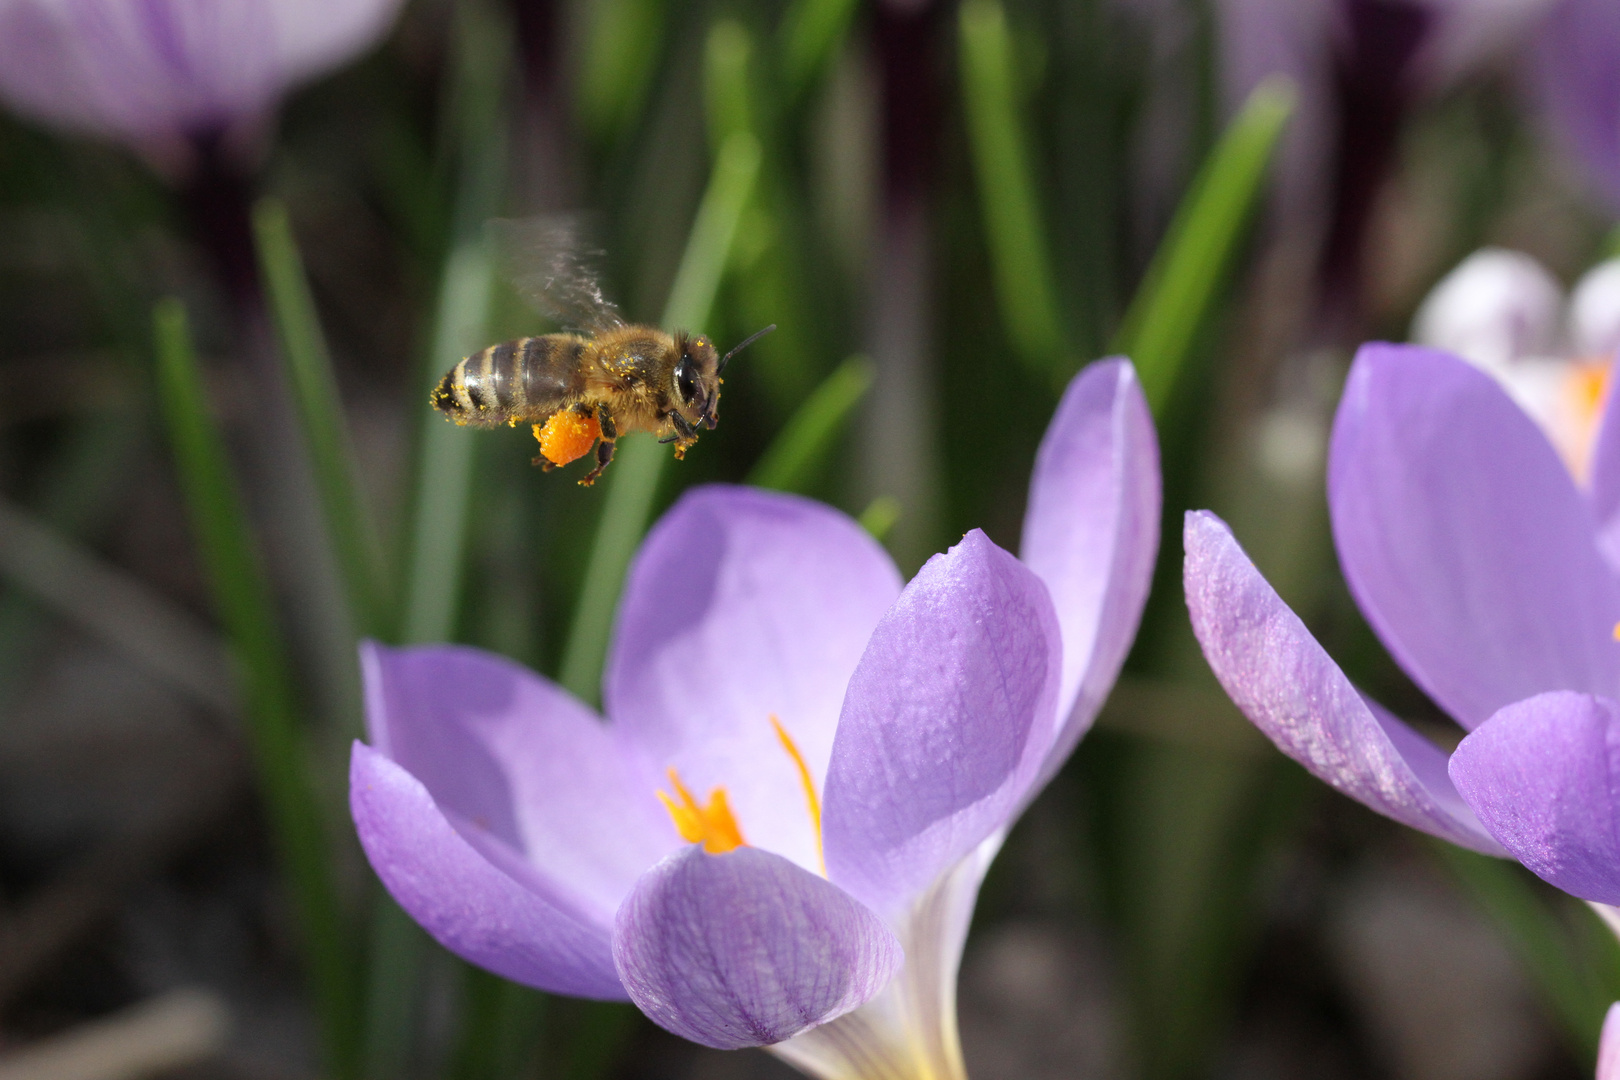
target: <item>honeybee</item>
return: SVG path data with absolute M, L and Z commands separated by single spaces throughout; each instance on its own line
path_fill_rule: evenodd
M 444 375 L 430 396 L 431 405 L 457 424 L 481 427 L 530 423 L 541 450 L 533 461 L 548 471 L 585 455 L 595 445 L 595 465 L 578 483 L 591 486 L 613 459 L 616 439 L 631 431 L 646 431 L 673 445 L 677 460 L 696 442 L 700 428 L 715 429 L 723 372 L 733 356 L 776 326 L 765 327 L 722 356 L 710 340 L 698 334 L 627 323 L 599 287 L 595 253 L 580 244 L 576 225 L 567 219 L 539 218 L 491 223 L 513 284 L 537 309 L 568 328 L 565 332 L 527 337 L 494 345 L 466 358 Z

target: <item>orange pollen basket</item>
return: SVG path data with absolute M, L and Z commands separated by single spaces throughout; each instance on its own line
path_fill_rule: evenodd
M 690 843 L 702 843 L 705 851 L 711 854 L 719 854 L 731 851 L 746 844 L 730 808 L 724 787 L 715 787 L 710 792 L 707 806 L 701 806 L 681 780 L 676 769 L 670 766 L 668 775 L 676 792 L 675 799 L 660 789 L 656 794 L 664 804 L 681 836 Z
M 587 453 L 600 435 L 600 426 L 595 416 L 582 416 L 566 408 L 552 415 L 544 425 L 534 425 L 533 432 L 539 443 L 541 454 L 554 465 L 566 465 Z

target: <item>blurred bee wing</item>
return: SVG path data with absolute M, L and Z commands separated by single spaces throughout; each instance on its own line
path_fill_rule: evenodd
M 617 306 L 604 296 L 600 283 L 604 253 L 586 243 L 587 230 L 579 217 L 572 215 L 544 215 L 520 219 L 494 219 L 486 224 L 504 274 L 521 296 L 543 314 L 567 329 L 595 331 L 625 324 Z

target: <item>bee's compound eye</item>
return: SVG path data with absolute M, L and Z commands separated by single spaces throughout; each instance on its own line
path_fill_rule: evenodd
M 693 368 L 690 358 L 682 356 L 675 369 L 676 388 L 683 404 L 691 404 L 695 399 L 697 390 Z

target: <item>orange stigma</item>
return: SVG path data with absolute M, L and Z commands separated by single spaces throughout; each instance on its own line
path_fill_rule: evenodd
M 711 854 L 725 853 L 746 845 L 729 805 L 724 787 L 715 787 L 710 792 L 707 806 L 700 806 L 680 778 L 676 769 L 670 766 L 667 772 L 677 797 L 673 798 L 660 789 L 656 794 L 665 806 L 682 838 L 691 843 L 702 843 L 705 851 Z
M 769 719 L 781 743 L 796 766 L 808 806 L 810 816 L 815 833 L 818 859 L 823 877 L 826 873 L 822 844 L 821 816 L 819 800 L 810 771 L 802 755 L 793 740 L 776 716 L 772 714 Z

